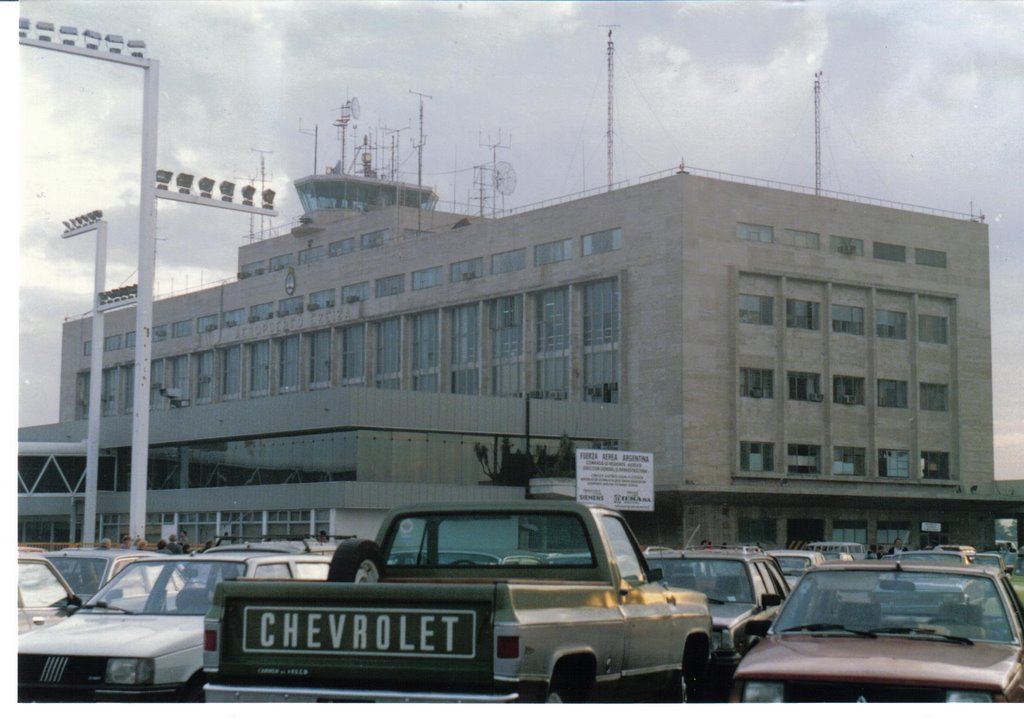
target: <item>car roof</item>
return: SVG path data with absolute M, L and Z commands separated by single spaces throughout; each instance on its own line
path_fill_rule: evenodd
M 822 555 L 821 551 L 817 550 L 795 549 L 779 549 L 777 550 L 767 550 L 765 553 L 772 556 L 786 556 L 811 557 L 816 558 Z
M 713 549 L 694 548 L 683 550 L 655 551 L 645 556 L 650 560 L 667 559 L 721 559 L 745 561 L 766 560 L 771 560 L 771 556 L 763 552 L 745 551 L 741 549 Z
M 82 548 L 68 548 L 60 550 L 47 552 L 43 555 L 48 558 L 73 557 L 106 558 L 135 557 L 146 557 L 161 554 L 153 550 L 124 549 Z
M 218 544 L 204 551 L 195 551 L 205 555 L 217 552 L 233 551 L 254 552 L 262 552 L 284 554 L 295 554 L 314 553 L 322 555 L 328 555 L 333 554 L 337 546 L 337 542 L 320 542 L 314 538 L 307 538 L 299 540 L 272 540 L 229 542 Z
M 829 560 L 808 571 L 808 573 L 817 571 L 856 570 L 886 570 L 931 573 L 944 573 L 985 577 L 998 579 L 1000 575 L 999 571 L 994 567 L 988 566 L 976 566 L 957 564 L 945 564 L 923 561 L 902 562 L 899 558 L 892 557 L 879 560 Z

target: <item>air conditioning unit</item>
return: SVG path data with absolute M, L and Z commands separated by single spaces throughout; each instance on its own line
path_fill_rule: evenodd
M 190 406 L 190 400 L 186 399 L 171 399 L 170 404 L 172 408 L 181 408 Z
M 240 280 L 246 279 L 250 277 L 252 273 L 246 272 L 238 272 L 237 277 Z
M 844 243 L 846 242 L 838 244 L 837 249 L 839 253 L 850 255 L 856 253 L 856 246 L 851 243 Z
M 238 321 L 232 320 L 227 320 L 229 321 L 225 321 L 224 325 L 229 328 L 232 327 L 237 326 Z
M 818 393 L 813 393 L 808 395 L 808 400 L 814 402 L 822 402 L 824 398 L 822 394 Z
M 247 318 L 250 323 L 254 323 L 260 320 L 260 317 L 257 315 L 251 315 Z
M 213 323 L 204 326 L 204 331 L 207 332 L 213 331 L 217 329 L 217 324 Z
M 166 330 L 158 329 L 159 330 L 154 330 L 154 337 L 157 338 L 162 338 L 166 337 L 167 333 Z
M 856 395 L 843 395 L 842 400 L 843 404 L 856 404 L 857 400 Z
M 312 311 L 318 310 L 320 307 L 320 305 L 314 302 L 315 303 L 311 303 L 307 306 L 307 310 Z
M 762 389 L 754 387 L 749 390 L 749 396 L 753 398 L 763 398 L 763 393 Z
M 325 306 L 329 308 L 331 308 L 335 306 L 335 301 L 333 298 L 327 300 Z
M 345 297 L 345 303 L 355 303 L 361 301 L 362 297 L 355 295 L 350 295 Z
M 477 277 L 477 273 L 470 271 L 462 273 L 462 280 L 471 280 Z

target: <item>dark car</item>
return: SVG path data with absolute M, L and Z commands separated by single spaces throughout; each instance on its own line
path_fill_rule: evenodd
M 708 672 L 702 689 L 691 693 L 691 699 L 725 700 L 733 671 L 753 641 L 746 631 L 746 624 L 752 620 L 773 621 L 782 600 L 789 594 L 789 587 L 777 562 L 769 554 L 731 549 L 688 549 L 681 551 L 656 551 L 646 555 L 650 568 L 663 570 L 663 579 L 666 585 L 703 592 L 708 598 L 708 604 L 712 617 L 712 649 Z
M 767 637 L 748 653 L 735 672 L 730 700 L 734 702 L 914 702 L 919 703 L 1024 701 L 1024 611 L 1006 576 L 986 567 L 882 560 L 825 564 L 807 572 L 786 601 L 773 624 L 762 621 L 749 625 L 751 633 L 767 633 Z

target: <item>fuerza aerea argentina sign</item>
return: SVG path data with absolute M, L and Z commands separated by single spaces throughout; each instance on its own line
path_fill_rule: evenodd
M 576 449 L 576 491 L 577 501 L 587 504 L 597 504 L 621 510 L 654 511 L 653 453 L 612 450 L 598 450 Z

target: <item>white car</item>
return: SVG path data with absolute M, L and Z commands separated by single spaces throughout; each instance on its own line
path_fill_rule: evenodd
M 781 549 L 767 551 L 778 563 L 791 589 L 795 586 L 806 570 L 813 566 L 819 565 L 826 561 L 824 554 L 820 552 L 811 550 Z
M 157 552 L 123 549 L 69 548 L 60 551 L 48 552 L 43 555 L 55 566 L 74 591 L 81 599 L 86 600 L 96 593 L 101 586 L 107 582 L 129 563 L 141 558 L 156 556 Z
M 19 623 L 18 630 L 19 634 L 26 633 L 61 621 L 82 603 L 80 598 L 75 595 L 71 588 L 54 566 L 40 554 L 19 553 L 18 582 Z
M 326 579 L 331 558 L 319 555 L 297 554 L 269 554 L 250 551 L 209 553 L 195 556 L 157 555 L 130 563 L 72 616 L 57 624 L 19 637 L 18 692 L 19 702 L 162 701 L 203 701 L 203 623 L 218 582 L 242 577 Z

